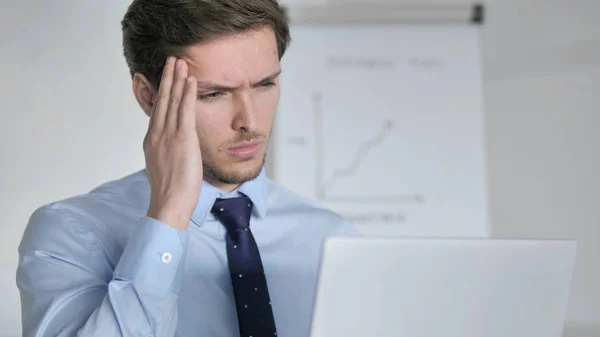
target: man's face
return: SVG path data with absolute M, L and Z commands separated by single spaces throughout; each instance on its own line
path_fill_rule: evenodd
M 238 184 L 256 177 L 260 172 L 265 159 L 269 137 L 280 95 L 279 80 L 280 65 L 275 34 L 271 28 L 266 27 L 262 29 L 202 43 L 187 48 L 182 58 L 188 62 L 188 75 L 194 75 L 198 80 L 198 97 L 196 103 L 196 121 L 203 161 L 204 179 L 222 189 L 234 188 Z

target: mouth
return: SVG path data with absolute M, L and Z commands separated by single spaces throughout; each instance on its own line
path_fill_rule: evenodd
M 249 142 L 244 142 L 240 144 L 233 147 L 228 148 L 227 151 L 232 155 L 239 158 L 249 158 L 253 157 L 257 154 L 260 149 L 262 142 L 260 141 L 253 141 Z

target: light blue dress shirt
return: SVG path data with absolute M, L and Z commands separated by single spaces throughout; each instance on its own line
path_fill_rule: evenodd
M 308 337 L 310 328 L 322 244 L 327 237 L 358 234 L 348 221 L 321 206 L 299 196 L 270 180 L 263 171 L 257 179 L 244 183 L 235 191 L 226 193 L 205 182 L 187 232 L 182 232 L 146 216 L 150 197 L 150 187 L 146 171 L 142 170 L 119 180 L 109 182 L 88 193 L 40 207 L 32 214 L 19 248 L 20 258 L 17 275 L 22 304 L 23 336 L 65 336 L 216 337 L 239 336 L 236 311 L 226 254 L 225 229 L 209 212 L 216 198 L 234 197 L 242 193 L 248 196 L 254 204 L 251 225 L 264 265 L 279 337 Z

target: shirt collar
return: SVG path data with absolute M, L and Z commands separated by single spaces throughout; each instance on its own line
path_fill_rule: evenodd
M 207 182 L 203 180 L 199 200 L 192 215 L 192 220 L 197 226 L 202 226 L 205 219 L 210 216 L 210 212 L 216 199 L 219 198 L 225 198 L 237 196 L 241 193 L 247 196 L 253 202 L 253 214 L 262 220 L 266 214 L 268 198 L 268 185 L 264 166 L 259 175 L 255 179 L 245 182 L 233 191 L 229 192 L 223 191 L 219 189 Z

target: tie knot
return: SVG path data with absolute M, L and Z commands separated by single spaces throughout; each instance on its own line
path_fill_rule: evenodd
M 249 226 L 252 207 L 252 201 L 246 196 L 226 199 L 216 199 L 216 200 L 211 211 L 215 216 L 226 228 L 228 232 L 247 227 Z

